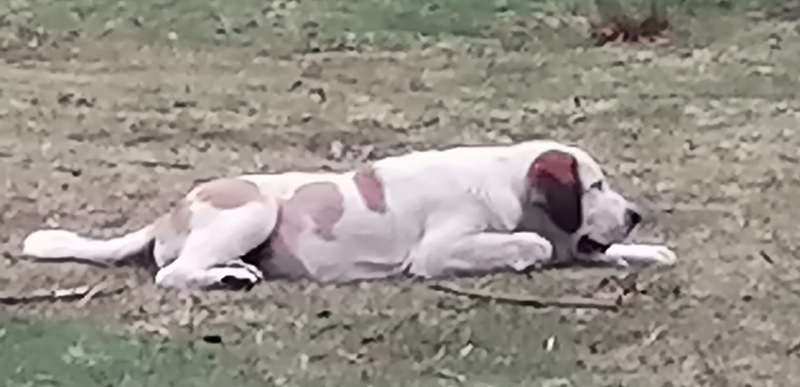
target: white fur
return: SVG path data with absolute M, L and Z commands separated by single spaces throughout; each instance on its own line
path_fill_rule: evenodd
M 439 151 L 414 152 L 377 161 L 371 166 L 384 185 L 387 213 L 370 212 L 362 199 L 353 180 L 353 173 L 289 173 L 266 175 L 245 175 L 240 178 L 256 184 L 264 197 L 264 201 L 229 210 L 194 206 L 189 237 L 154 235 L 153 225 L 123 237 L 107 241 L 91 240 L 66 231 L 46 230 L 33 232 L 24 242 L 23 254 L 45 258 L 80 258 L 109 264 L 144 248 L 151 240 L 156 239 L 155 257 L 161 268 L 155 281 L 162 286 L 189 288 L 209 288 L 230 277 L 253 283 L 261 279 L 261 273 L 238 258 L 268 239 L 277 224 L 279 202 L 290 198 L 298 188 L 313 182 L 334 183 L 343 196 L 344 214 L 334 227 L 335 240 L 326 240 L 308 230 L 300 234 L 294 256 L 274 255 L 265 262 L 266 273 L 271 276 L 306 277 L 321 281 L 344 281 L 385 278 L 405 273 L 428 278 L 459 274 L 478 274 L 495 271 L 523 271 L 533 266 L 560 261 L 588 260 L 623 266 L 630 264 L 674 265 L 677 256 L 665 246 L 621 244 L 628 235 L 620 232 L 626 210 L 634 206 L 610 188 L 594 189 L 591 185 L 606 181 L 599 166 L 584 150 L 550 141 L 532 141 L 510 146 L 462 147 Z M 583 188 L 583 224 L 576 233 L 568 234 L 558 229 L 546 216 L 527 204 L 528 188 L 525 177 L 533 161 L 548 149 L 570 153 L 577 161 Z M 605 253 L 581 254 L 574 249 L 582 234 L 612 245 Z
M 185 239 L 177 257 L 165 256 L 154 250 L 155 261 L 167 263 L 158 271 L 155 280 L 158 285 L 169 287 L 207 288 L 219 285 L 225 277 L 230 276 L 253 283 L 262 278 L 258 269 L 242 262 L 238 259 L 267 239 L 275 226 L 276 220 L 276 207 L 268 203 L 252 202 L 241 207 L 228 210 L 218 210 L 206 204 L 197 203 L 192 207 L 202 207 L 194 211 L 191 221 L 191 232 Z M 171 237 L 162 243 L 169 244 Z

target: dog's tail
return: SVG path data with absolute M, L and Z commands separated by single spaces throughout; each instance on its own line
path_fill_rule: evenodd
M 153 239 L 153 231 L 154 225 L 151 224 L 143 228 L 120 237 L 105 240 L 86 238 L 70 231 L 54 229 L 48 230 L 39 230 L 30 234 L 23 242 L 23 254 L 32 257 L 44 260 L 72 260 L 85 261 L 105 265 L 111 265 L 137 253 L 144 250 Z

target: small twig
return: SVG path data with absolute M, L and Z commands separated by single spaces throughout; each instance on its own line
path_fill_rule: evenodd
M 786 351 L 786 356 L 790 356 L 800 351 L 800 340 L 795 340 L 789 347 Z
M 761 250 L 760 249 L 759 254 L 763 260 L 770 264 L 774 264 L 774 260 L 772 259 L 770 255 L 768 255 L 765 251 Z
M 108 290 L 110 284 L 104 281 L 94 286 L 80 299 L 76 305 L 77 308 L 83 308 L 90 300 L 99 295 L 103 295 L 103 292 Z M 118 290 L 122 290 L 121 286 Z
M 472 290 L 464 289 L 453 284 L 445 283 L 437 283 L 429 286 L 431 289 L 476 299 L 491 300 L 501 303 L 539 308 L 551 307 L 572 308 L 587 308 L 617 311 L 620 306 L 618 301 L 614 300 L 606 300 L 575 296 L 568 296 L 555 299 L 546 299 L 523 295 L 515 295 L 489 292 L 480 290 Z
M 106 296 L 116 294 L 125 290 L 126 286 L 121 286 L 108 288 L 102 283 L 95 286 L 85 285 L 71 288 L 48 290 L 39 289 L 25 294 L 18 294 L 12 295 L 0 294 L 0 304 L 14 305 L 15 304 L 62 300 L 66 301 L 75 300 L 79 300 L 79 306 L 83 306 L 89 299 L 101 296 Z
M 192 167 L 190 164 L 178 162 L 165 162 L 161 161 L 141 160 L 132 160 L 127 162 L 128 164 L 132 165 L 143 166 L 149 168 L 162 167 L 168 169 L 175 169 L 186 170 Z

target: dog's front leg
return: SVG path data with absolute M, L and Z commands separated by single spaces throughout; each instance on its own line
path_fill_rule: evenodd
M 634 244 L 612 244 L 606 251 L 593 260 L 600 261 L 624 267 L 633 266 L 651 266 L 655 265 L 662 266 L 669 266 L 674 265 L 677 260 L 676 254 L 666 246 L 660 245 Z
M 509 271 L 521 272 L 551 260 L 553 252 L 553 245 L 539 234 L 526 232 L 516 233 L 479 233 L 455 236 L 431 235 L 426 237 L 412 256 L 409 273 L 413 275 L 428 278 L 458 275 L 475 275 L 492 272 Z

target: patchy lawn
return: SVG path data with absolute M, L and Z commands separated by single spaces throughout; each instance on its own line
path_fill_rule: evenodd
M 124 292 L 83 300 L 5 304 L 0 312 L 0 371 L 8 386 L 276 385 L 665 386 L 785 386 L 800 377 L 797 361 L 798 264 L 793 260 L 799 238 L 797 197 L 800 139 L 795 133 L 800 115 L 800 46 L 797 5 L 745 7 L 749 2 L 687 1 L 668 10 L 674 29 L 669 46 L 598 48 L 588 45 L 588 18 L 597 11 L 583 2 L 445 0 L 256 2 L 36 0 L 6 2 L 0 9 L 0 176 L 5 188 L 0 194 L 0 293 L 23 295 L 42 289 L 63 289 L 107 281 L 128 286 Z M 30 263 L 19 256 L 23 236 L 47 224 L 105 237 L 140 227 L 165 209 L 198 179 L 260 171 L 347 169 L 358 162 L 404 151 L 457 144 L 500 143 L 543 137 L 579 143 L 600 159 L 614 183 L 649 211 L 641 240 L 668 244 L 677 250 L 681 264 L 670 270 L 639 272 L 636 287 L 646 290 L 619 312 L 528 308 L 466 299 L 435 292 L 424 283 L 397 281 L 344 286 L 276 282 L 259 285 L 249 293 L 173 291 L 155 288 L 146 270 Z M 613 270 L 555 270 L 526 276 L 502 275 L 456 281 L 462 286 L 544 296 L 592 293 Z

